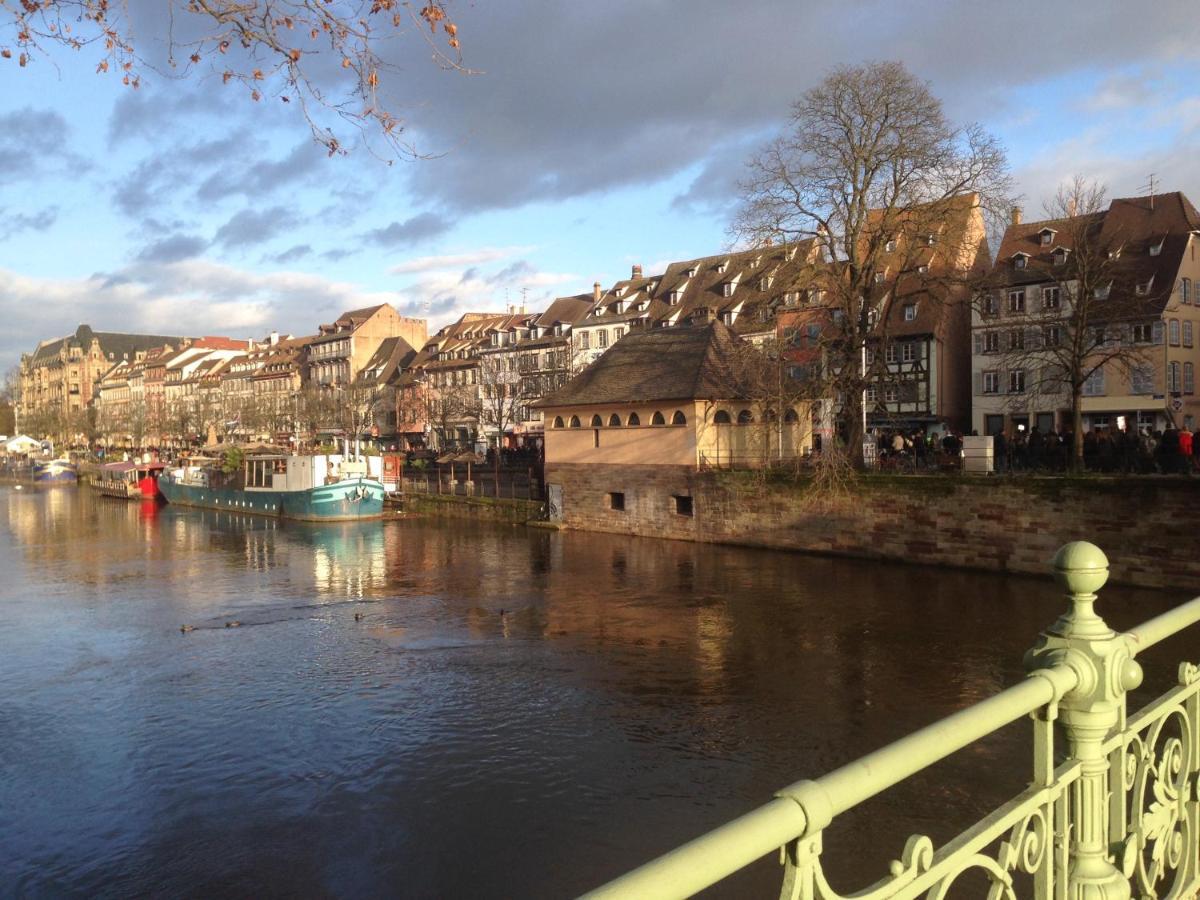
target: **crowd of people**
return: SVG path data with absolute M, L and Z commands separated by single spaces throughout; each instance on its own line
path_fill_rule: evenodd
M 1082 440 L 1082 464 L 1086 471 L 1115 474 L 1190 474 L 1200 468 L 1200 439 L 1186 425 L 1160 430 L 1092 429 L 1084 432 Z M 1070 429 L 1041 431 L 1035 426 L 1030 429 L 1020 427 L 1013 431 L 997 431 L 993 436 L 993 469 L 998 473 L 1042 472 L 1046 473 L 1063 472 L 1069 470 L 1074 444 L 1074 434 Z M 875 433 L 880 469 L 918 469 L 936 467 L 960 456 L 963 436 L 953 431 L 937 434 L 918 431 L 882 430 Z
M 1191 474 L 1200 462 L 1193 433 L 1186 425 L 1182 428 L 1169 427 L 1163 430 L 1092 429 L 1084 432 L 1082 440 L 1082 462 L 1085 470 L 1106 473 L 1141 474 Z M 993 455 L 996 472 L 1045 471 L 1066 471 L 1075 444 L 1072 430 L 1040 432 L 1036 426 L 1027 432 L 1020 430 L 1010 435 L 1000 431 L 993 435 Z
M 911 431 L 882 429 L 874 433 L 880 469 L 888 470 L 926 469 L 958 465 L 962 443 L 962 434 L 951 430 L 940 433 L 918 429 Z

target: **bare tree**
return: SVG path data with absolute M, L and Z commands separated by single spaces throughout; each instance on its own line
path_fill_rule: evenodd
M 1010 409 L 1029 408 L 1035 397 L 1070 407 L 1073 436 L 1071 467 L 1081 469 L 1083 457 L 1082 405 L 1092 379 L 1116 370 L 1132 381 L 1153 382 L 1153 347 L 1163 343 L 1162 322 L 1151 311 L 1163 307 L 1175 284 L 1138 284 L 1135 268 L 1121 250 L 1134 236 L 1105 224 L 1106 187 L 1077 175 L 1045 203 L 1046 221 L 1026 224 L 1031 234 L 1046 235 L 1046 244 L 1020 259 L 998 259 L 991 281 L 980 295 L 980 323 L 996 327 L 975 333 L 978 352 L 995 355 L 997 378 L 1006 375 L 1023 383 L 982 385 L 983 393 L 1008 392 Z
M 23 68 L 48 55 L 54 46 L 94 52 L 97 73 L 115 73 L 130 89 L 139 87 L 145 70 L 159 70 L 174 78 L 205 71 L 243 87 L 252 102 L 273 96 L 298 108 L 318 141 L 332 154 L 346 151 L 333 126 L 339 121 L 382 138 L 391 155 L 416 155 L 403 138 L 403 125 L 394 113 L 400 100 L 388 88 L 400 82 L 398 64 L 385 56 L 385 48 L 404 32 L 412 32 L 428 47 L 437 66 L 463 72 L 457 25 L 449 18 L 446 0 L 164 0 L 138 10 L 123 0 L 0 0 L 0 38 L 0 59 Z M 166 46 L 165 60 L 147 59 L 142 47 L 159 43 Z
M 352 439 L 356 439 L 367 433 L 375 422 L 375 418 L 382 391 L 379 385 L 364 381 L 358 381 L 333 391 L 333 401 L 336 414 L 335 420 L 343 432 Z
M 531 389 L 532 382 L 522 378 L 516 366 L 517 357 L 513 354 L 484 353 L 479 355 L 478 382 L 475 416 L 485 430 L 494 436 L 497 450 L 501 448 L 504 436 L 520 421 L 527 404 L 537 397 Z
M 971 268 L 986 238 L 980 229 L 962 226 L 962 203 L 988 210 L 1009 209 L 1011 188 L 1004 148 L 978 125 L 954 126 L 946 120 L 940 101 L 899 62 L 840 67 L 794 104 L 789 129 L 748 162 L 749 175 L 742 184 L 742 205 L 729 230 L 737 238 L 755 245 L 815 239 L 821 251 L 811 274 L 810 304 L 818 308 L 807 324 L 819 324 L 825 394 L 838 404 L 850 452 L 861 465 L 864 390 L 873 377 L 864 363 L 869 345 L 886 343 L 892 308 L 907 294 L 920 291 L 934 299 L 947 296 L 944 288 L 979 274 Z M 928 265 L 928 249 L 937 243 L 940 271 Z
M 136 453 L 142 449 L 147 435 L 151 427 L 150 418 L 146 404 L 132 399 L 126 406 L 123 417 L 122 426 L 132 445 L 130 449 Z
M 418 410 L 422 418 L 429 426 L 436 443 L 435 450 L 445 450 L 452 441 L 450 437 L 457 423 L 461 421 L 474 410 L 474 386 L 450 384 L 438 387 L 426 380 L 415 387 Z
M 6 370 L 3 380 L 0 384 L 0 434 L 14 434 L 17 429 L 17 422 L 16 411 L 20 401 L 20 367 L 15 365 Z

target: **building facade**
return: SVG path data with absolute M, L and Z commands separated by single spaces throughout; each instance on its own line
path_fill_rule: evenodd
M 973 427 L 981 434 L 1073 431 L 1070 369 L 1083 376 L 1080 425 L 1084 432 L 1117 429 L 1133 432 L 1196 425 L 1200 410 L 1195 388 L 1196 368 L 1200 363 L 1200 318 L 1195 287 L 1200 281 L 1200 260 L 1196 260 L 1200 215 L 1182 193 L 1116 199 L 1105 209 L 1052 220 L 1023 222 L 1017 210 L 1003 240 L 987 286 L 975 305 L 972 320 Z

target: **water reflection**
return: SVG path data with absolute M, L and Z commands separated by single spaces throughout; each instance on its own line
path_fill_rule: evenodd
M 1046 582 L 597 535 L 553 533 L 467 523 L 405 521 L 313 527 L 221 512 L 164 508 L 153 513 L 80 490 L 14 492 L 0 487 L 0 683 L 0 721 L 16 739 L 0 743 L 0 883 L 19 894 L 95 894 L 559 897 L 574 894 L 758 804 L 784 783 L 822 772 L 1015 681 L 1024 649 L 1060 609 Z M 875 846 L 877 873 L 902 846 L 909 824 L 943 837 L 1023 785 L 1029 753 L 1022 726 L 964 753 L 847 819 L 826 845 L 833 867 L 865 872 L 861 847 Z M 1180 598 L 1108 589 L 1102 611 L 1118 626 L 1132 625 Z M 768 860 L 725 889 L 725 896 L 778 890 L 778 868 Z

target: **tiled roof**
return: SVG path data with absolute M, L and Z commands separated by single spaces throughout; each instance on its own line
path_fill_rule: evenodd
M 1113 281 L 1111 298 L 1104 304 L 1120 315 L 1160 314 L 1168 302 L 1191 232 L 1200 230 L 1200 213 L 1180 191 L 1160 195 L 1114 199 L 1106 210 L 1068 218 L 1021 223 L 1007 228 L 991 273 L 991 283 L 1001 287 L 1053 282 L 1069 276 L 1070 272 L 1055 265 L 1054 254 L 1058 248 L 1075 253 L 1078 245 L 1088 247 L 1087 253 L 1114 254 L 1108 267 Z M 1152 291 L 1130 304 L 1133 287 L 1153 283 Z M 1016 268 L 1013 262 L 1018 253 L 1026 255 L 1025 269 Z M 1048 229 L 1054 232 L 1048 244 L 1041 243 L 1041 233 Z M 1151 247 L 1160 248 L 1153 256 Z
M 532 405 L 547 407 L 702 399 L 730 399 L 745 395 L 747 388 L 767 364 L 765 359 L 719 321 L 702 326 L 687 326 L 636 331 L 625 336 L 563 388 Z

